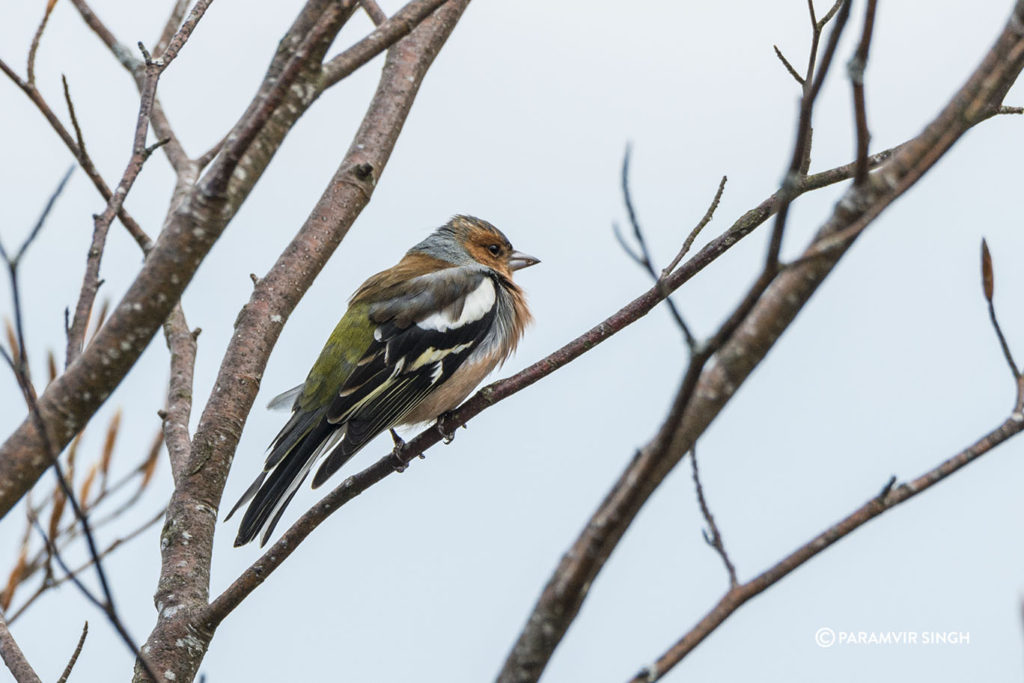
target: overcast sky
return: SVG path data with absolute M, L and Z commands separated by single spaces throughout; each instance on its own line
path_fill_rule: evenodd
M 262 410 L 269 398 L 301 381 L 355 288 L 456 212 L 489 219 L 543 264 L 517 274 L 537 319 L 502 377 L 535 361 L 603 319 L 650 285 L 617 246 L 609 226 L 624 219 L 618 176 L 624 146 L 632 140 L 635 198 L 658 265 L 665 265 L 706 208 L 723 173 L 730 181 L 704 242 L 776 190 L 791 149 L 799 90 L 772 53 L 775 43 L 798 65 L 805 64 L 809 30 L 804 1 L 692 3 L 477 0 L 471 5 L 428 76 L 372 202 L 289 321 L 276 347 L 227 484 L 224 501 L 233 502 L 257 472 L 284 415 Z M 493 678 L 552 569 L 631 457 L 658 427 L 682 376 L 686 353 L 668 313 L 659 309 L 571 365 L 473 420 L 454 440 L 363 495 L 319 528 L 219 629 L 202 667 L 210 683 L 247 680 L 483 681 Z M 889 476 L 915 477 L 1003 421 L 1014 392 L 980 297 L 978 243 L 986 235 L 995 259 L 997 300 L 1011 345 L 1024 357 L 1020 168 L 1024 119 L 1004 117 L 981 124 L 864 235 L 700 442 L 705 490 L 742 580 L 750 578 L 877 493 Z M 741 609 L 666 680 L 1020 680 L 1024 441 L 1012 441 L 933 490 L 875 520 Z M 687 465 L 657 491 L 602 572 L 543 680 L 621 682 L 696 624 L 727 587 L 725 571 L 704 541 Z M 350 141 L 379 73 L 380 58 L 323 96 L 296 127 L 185 293 L 189 325 L 201 327 L 195 397 L 201 410 L 253 274 L 264 273 L 305 218 Z M 980 61 L 1011 10 L 1011 1 L 881 2 L 866 79 L 873 152 L 917 135 Z M 245 109 L 280 38 L 302 3 L 217 0 L 160 84 L 160 98 L 188 153 L 196 155 L 215 143 Z M 133 83 L 66 2 L 59 2 L 39 51 L 38 86 L 63 119 L 60 73 L 67 75 L 90 153 L 112 185 L 128 159 L 138 102 Z M 63 310 L 76 300 L 94 213 L 104 205 L 78 171 L 24 265 L 28 334 L 36 375 L 43 376 L 45 348 L 63 349 Z M 9 247 L 29 228 L 71 157 L 23 95 L 7 81 L 0 82 L 0 235 Z M 131 659 L 100 614 L 69 586 L 39 601 L 12 630 L 44 680 L 58 677 L 86 619 L 92 628 L 72 681 L 125 680 Z M 82 444 L 84 456 L 99 452 L 103 426 L 118 406 L 126 417 L 114 468 L 131 468 L 157 430 L 167 376 L 167 351 L 159 338 L 103 409 Z M 765 245 L 757 233 L 685 286 L 674 298 L 696 331 L 709 335 L 753 279 Z M 106 561 L 129 629 L 141 642 L 152 628 L 159 560 L 156 528 Z M 850 88 L 843 72 L 864 9 L 860 2 L 816 114 L 812 172 L 852 160 Z M 94 7 L 123 43 L 155 40 L 172 2 L 95 1 Z M 145 167 L 126 207 L 153 234 L 165 212 L 174 176 L 159 153 Z M 816 646 L 813 635 L 822 626 L 839 631 L 968 633 L 960 645 Z M 0 0 L 0 55 L 20 71 L 44 3 Z M 103 264 L 103 295 L 118 300 L 140 263 L 136 247 L 115 223 Z M 831 210 L 836 190 L 801 198 L 792 211 L 783 255 L 797 254 Z M 211 590 L 217 594 L 258 556 L 256 547 L 232 549 L 235 521 L 222 525 L 216 540 Z M 24 524 L 19 509 L 0 522 L 0 576 L 13 563 Z M 0 377 L 0 432 L 7 435 L 24 417 L 15 382 Z M 159 508 L 170 492 L 168 463 L 163 462 L 140 519 Z M 381 439 L 345 467 L 346 477 L 379 457 L 390 445 Z M 306 486 L 283 517 L 288 524 L 322 494 Z M 358 13 L 333 51 L 372 28 Z M 0 313 L 10 311 L 7 281 L 0 284 Z M 1006 103 L 1024 104 L 1019 86 Z

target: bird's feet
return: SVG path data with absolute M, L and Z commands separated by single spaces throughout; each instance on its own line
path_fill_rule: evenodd
M 434 427 L 442 437 L 445 444 L 449 444 L 455 439 L 455 431 L 458 427 L 457 426 L 450 431 L 445 429 L 444 424 L 446 422 L 452 417 L 452 411 L 444 413 L 438 417 Z
M 397 473 L 404 472 L 408 465 L 407 461 L 404 457 L 404 451 L 406 447 L 406 443 L 396 432 L 393 428 L 390 431 L 394 444 L 392 455 L 396 461 L 394 468 Z

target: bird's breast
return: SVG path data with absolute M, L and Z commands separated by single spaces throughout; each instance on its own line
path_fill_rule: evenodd
M 440 415 L 457 407 L 483 380 L 496 366 L 501 359 L 500 353 L 493 353 L 479 359 L 469 358 L 447 380 L 437 387 L 402 420 L 402 424 L 412 424 L 432 421 Z

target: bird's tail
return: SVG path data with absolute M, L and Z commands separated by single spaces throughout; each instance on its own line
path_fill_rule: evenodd
M 338 425 L 329 421 L 324 410 L 309 412 L 296 410 L 271 445 L 264 469 L 236 503 L 225 519 L 229 519 L 243 504 L 250 503 L 242 519 L 234 544 L 236 547 L 247 544 L 260 535 L 260 545 L 264 546 L 287 506 L 316 463 L 324 459 L 314 478 L 313 488 L 317 488 L 380 432 L 390 425 L 375 418 L 368 421 L 357 414 Z
M 261 534 L 260 545 L 265 545 L 284 511 L 316 462 L 332 450 L 344 439 L 346 427 L 329 424 L 319 413 L 301 415 L 298 411 L 292 417 L 272 444 L 265 468 L 233 507 L 225 519 L 229 519 L 244 504 L 249 503 L 241 522 L 234 543 L 236 547 L 247 544 Z

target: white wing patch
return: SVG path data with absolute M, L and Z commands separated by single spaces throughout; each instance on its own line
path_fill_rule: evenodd
M 410 371 L 414 371 L 425 365 L 441 360 L 451 354 L 458 353 L 474 345 L 474 343 L 472 341 L 445 349 L 437 349 L 433 347 L 427 348 L 413 363 L 410 367 Z
M 493 281 L 490 277 L 484 277 L 480 285 L 463 299 L 461 313 L 456 318 L 453 314 L 454 307 L 450 306 L 434 313 L 417 323 L 420 328 L 442 332 L 453 328 L 457 328 L 482 318 L 494 307 L 496 300 L 496 293 Z

